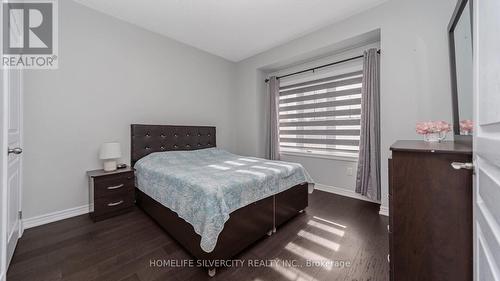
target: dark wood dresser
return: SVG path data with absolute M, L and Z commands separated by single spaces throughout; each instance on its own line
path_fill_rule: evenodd
M 398 141 L 391 146 L 392 157 L 389 161 L 389 228 L 391 281 L 467 281 L 472 280 L 473 245 L 472 240 L 472 171 L 465 169 L 456 170 L 451 166 L 452 162 L 468 163 L 472 161 L 472 145 L 452 142 L 432 143 L 421 141 Z
M 86 172 L 89 178 L 90 196 L 90 201 L 93 202 L 93 209 L 90 213 L 91 218 L 95 221 L 103 220 L 132 210 L 133 208 L 135 197 L 135 183 L 134 170 L 128 166 L 127 168 L 115 170 L 116 171 L 106 172 L 103 170 L 95 170 Z

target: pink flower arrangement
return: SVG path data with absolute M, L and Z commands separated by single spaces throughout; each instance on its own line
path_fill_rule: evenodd
M 467 134 L 471 134 L 473 130 L 473 121 L 471 120 L 463 120 L 459 122 L 460 126 L 460 132 Z
M 417 122 L 416 126 L 416 130 L 417 134 L 426 135 L 426 134 L 435 133 L 446 133 L 450 131 L 451 131 L 451 125 L 448 123 L 444 121 L 428 121 L 424 122 Z

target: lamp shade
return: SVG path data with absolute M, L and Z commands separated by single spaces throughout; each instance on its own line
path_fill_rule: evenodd
M 100 152 L 100 159 L 117 159 L 121 157 L 121 147 L 120 143 L 116 142 L 109 142 L 101 145 Z

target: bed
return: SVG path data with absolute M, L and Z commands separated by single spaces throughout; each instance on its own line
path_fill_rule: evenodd
M 267 235 L 271 235 L 278 227 L 298 214 L 304 211 L 308 204 L 308 190 L 311 186 L 306 182 L 301 182 L 290 188 L 284 188 L 265 197 L 247 204 L 243 207 L 233 210 L 229 208 L 230 214 L 223 224 L 223 228 L 216 238 L 216 243 L 213 243 L 213 247 L 208 246 L 202 247 L 203 239 L 195 225 L 186 221 L 186 216 L 180 217 L 181 212 L 171 210 L 166 203 L 160 199 L 169 195 L 157 196 L 149 191 L 152 189 L 145 185 L 155 184 L 145 180 L 149 174 L 141 171 L 136 171 L 136 175 L 140 173 L 143 180 L 138 179 L 136 186 L 136 204 L 152 218 L 197 260 L 203 260 L 205 264 L 213 264 L 209 261 L 229 260 L 258 240 Z M 207 154 L 207 158 L 214 156 L 233 157 L 230 153 L 221 151 L 216 148 L 216 128 L 207 126 L 181 126 L 159 125 L 146 125 L 132 124 L 131 129 L 131 162 L 132 166 L 144 169 L 151 160 L 167 154 L 157 152 L 174 151 L 168 155 L 180 154 L 181 160 L 192 151 L 197 150 L 195 154 Z M 215 269 L 209 266 L 209 275 L 215 275 Z M 203 170 L 192 170 L 203 178 Z M 233 163 L 237 161 L 225 161 L 235 165 L 244 165 Z M 244 158 L 252 161 L 259 158 Z M 192 178 L 197 179 L 196 175 Z

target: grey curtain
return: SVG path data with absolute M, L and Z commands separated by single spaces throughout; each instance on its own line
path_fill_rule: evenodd
M 279 80 L 274 76 L 269 78 L 268 86 L 268 90 L 269 104 L 270 108 L 268 122 L 268 136 L 266 154 L 267 152 L 267 158 L 271 160 L 279 160 L 280 156 L 279 145 Z
M 356 192 L 361 194 L 373 200 L 381 200 L 380 173 L 380 80 L 380 74 L 379 55 L 376 49 L 368 49 L 364 54 L 361 107 L 361 122 L 360 145 L 359 158 L 356 182 Z

